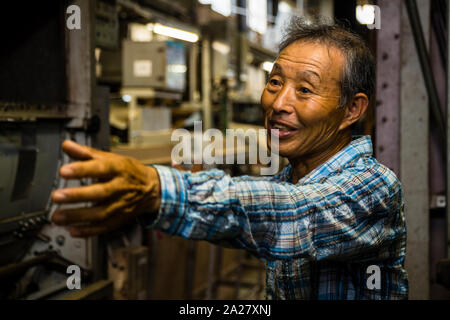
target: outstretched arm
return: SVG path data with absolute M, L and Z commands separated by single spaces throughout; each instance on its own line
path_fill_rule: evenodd
M 55 191 L 51 198 L 58 203 L 68 203 L 90 201 L 94 203 L 91 208 L 57 210 L 53 216 L 53 221 L 58 224 L 69 226 L 72 236 L 88 236 L 112 230 L 139 217 L 146 226 L 157 228 L 168 233 L 192 239 L 205 240 L 224 245 L 246 249 L 268 259 L 287 259 L 295 257 L 307 257 L 314 260 L 350 258 L 357 256 L 362 259 L 366 254 L 371 257 L 382 248 L 386 248 L 405 234 L 404 218 L 401 209 L 401 190 L 398 181 L 382 167 L 361 169 L 327 178 L 324 182 L 302 185 L 280 182 L 265 178 L 247 177 L 232 178 L 219 169 L 194 174 L 160 166 L 147 167 L 133 159 L 95 150 L 66 141 L 62 147 L 71 157 L 83 161 L 72 163 L 61 168 L 60 173 L 63 178 L 78 179 L 88 177 L 99 179 L 98 183 L 88 186 Z

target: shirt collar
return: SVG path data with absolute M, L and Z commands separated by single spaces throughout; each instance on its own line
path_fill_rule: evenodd
M 353 136 L 351 142 L 345 147 L 325 162 L 320 165 L 298 181 L 297 184 L 304 184 L 316 181 L 336 171 L 341 170 L 349 164 L 359 158 L 364 157 L 372 156 L 373 150 L 370 136 Z M 281 171 L 277 178 L 282 181 L 292 181 L 292 168 L 290 164 Z

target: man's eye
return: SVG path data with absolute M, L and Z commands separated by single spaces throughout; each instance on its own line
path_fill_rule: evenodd
M 274 79 L 270 79 L 269 82 L 270 84 L 275 86 L 280 85 L 280 82 L 278 80 Z
M 311 91 L 307 88 L 306 87 L 302 87 L 301 89 L 300 87 L 300 92 L 305 93 L 312 93 L 312 91 Z

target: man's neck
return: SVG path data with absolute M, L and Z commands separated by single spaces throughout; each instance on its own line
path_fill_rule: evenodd
M 322 151 L 315 154 L 307 155 L 301 158 L 289 159 L 291 165 L 293 170 L 292 181 L 294 184 L 313 170 L 325 162 L 341 150 L 351 142 L 351 132 L 349 131 L 338 136 L 332 144 L 328 146 Z

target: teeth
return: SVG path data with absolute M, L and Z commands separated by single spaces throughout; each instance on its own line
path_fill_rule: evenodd
M 287 127 L 283 125 L 276 123 L 274 123 L 273 126 L 273 128 L 278 129 L 281 131 L 290 131 L 290 128 Z

